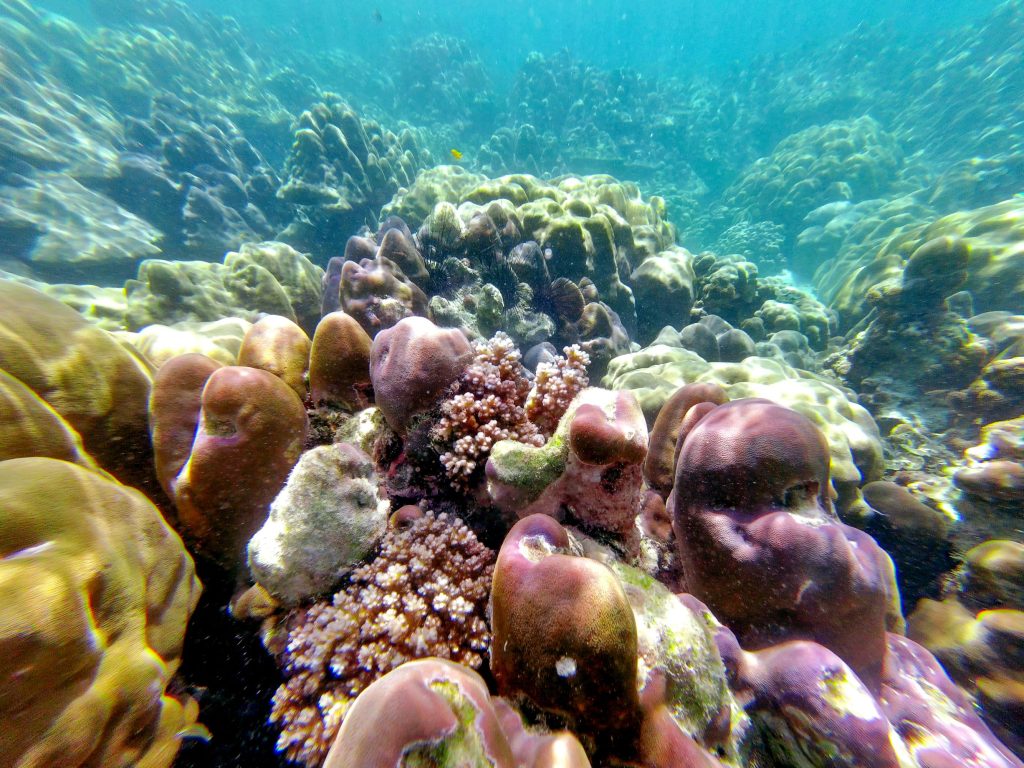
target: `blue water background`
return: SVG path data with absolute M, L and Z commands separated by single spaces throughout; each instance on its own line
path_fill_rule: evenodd
M 315 0 L 195 0 L 188 4 L 199 10 L 233 17 L 256 39 L 262 38 L 309 51 L 341 48 L 361 55 L 385 68 L 390 39 L 412 39 L 436 32 L 464 39 L 484 61 L 497 86 L 510 82 L 526 55 L 533 50 L 547 55 L 565 48 L 585 63 L 603 67 L 630 67 L 649 75 L 686 75 L 694 72 L 715 73 L 744 65 L 760 55 L 781 53 L 840 37 L 862 24 L 889 23 L 896 42 L 917 38 L 926 46 L 929 36 L 981 18 L 999 4 L 993 0 L 900 0 L 893 2 L 832 2 L 784 0 L 694 0 L 630 3 L 595 0 L 540 2 L 513 0 L 498 3 L 462 2 L 414 3 L 386 0 L 377 3 Z M 89 5 L 81 0 L 50 0 L 39 5 L 79 21 L 90 21 Z

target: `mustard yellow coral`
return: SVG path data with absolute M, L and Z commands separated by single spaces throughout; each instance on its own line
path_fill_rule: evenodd
M 151 450 L 148 429 L 148 404 L 151 375 L 149 364 L 110 334 L 91 325 L 72 309 L 36 290 L 13 282 L 0 281 L 0 367 L 51 406 L 81 437 L 86 450 L 105 469 L 127 483 L 144 484 L 151 475 Z
M 20 768 L 43 768 L 47 766 L 170 766 L 182 734 L 194 727 L 196 704 L 171 697 L 165 690 L 179 663 L 186 624 L 201 591 L 188 553 L 156 509 L 142 494 L 79 466 L 55 459 L 34 457 L 0 461 L 0 692 L 0 764 Z
M 1021 302 L 1024 291 L 1024 198 L 1016 197 L 997 204 L 947 215 L 930 223 L 903 227 L 888 238 L 872 259 L 842 266 L 849 271 L 841 281 L 825 271 L 816 276 L 816 283 L 829 282 L 839 286 L 830 303 L 848 327 L 866 314 L 869 308 L 865 300 L 869 288 L 888 278 L 899 276 L 906 261 L 922 245 L 939 237 L 958 237 L 967 248 L 967 281 L 963 287 L 972 294 L 975 313 L 997 310 L 1021 311 L 1024 306 Z

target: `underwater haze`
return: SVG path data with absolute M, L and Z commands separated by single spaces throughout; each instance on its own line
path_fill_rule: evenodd
M 1024 1 L 538 3 L 111 0 L 0 0 L 0 766 L 544 768 L 1024 768 Z

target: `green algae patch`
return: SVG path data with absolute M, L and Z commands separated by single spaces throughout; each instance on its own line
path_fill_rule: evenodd
M 554 435 L 544 446 L 536 447 L 510 440 L 502 440 L 495 444 L 490 455 L 490 462 L 495 480 L 504 485 L 515 489 L 517 497 L 521 503 L 528 504 L 540 496 L 546 488 L 557 480 L 565 470 L 568 457 L 568 447 L 562 436 Z
M 476 725 L 478 712 L 472 701 L 467 698 L 456 683 L 445 680 L 436 680 L 429 683 L 430 688 L 445 699 L 457 721 L 456 728 L 437 742 L 417 745 L 404 752 L 401 764 L 404 768 L 492 768 L 496 763 L 487 756 L 487 751 Z
M 667 708 L 681 729 L 698 740 L 727 710 L 735 713 L 734 724 L 744 719 L 727 686 L 725 668 L 713 639 L 712 625 L 705 617 L 694 612 L 652 576 L 638 569 L 619 563 L 610 564 L 626 592 L 634 613 L 638 635 L 640 657 L 638 670 L 640 687 L 644 686 L 654 673 L 660 672 L 665 678 Z

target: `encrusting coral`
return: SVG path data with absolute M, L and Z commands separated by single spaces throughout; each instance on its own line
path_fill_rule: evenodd
M 370 553 L 384 532 L 390 502 L 377 496 L 377 481 L 370 458 L 355 446 L 345 443 L 316 446 L 303 454 L 289 476 L 287 483 L 271 504 L 267 520 L 247 544 L 249 566 L 258 583 L 287 606 L 329 591 L 344 574 Z
M 461 520 L 408 508 L 396 514 L 396 525 L 385 534 L 377 557 L 352 573 L 349 585 L 334 595 L 333 600 L 294 611 L 287 620 L 287 639 L 280 658 L 286 680 L 274 696 L 271 721 L 283 727 L 277 746 L 290 759 L 312 767 L 320 765 L 355 697 L 376 679 L 408 660 L 436 655 L 477 669 L 481 667 L 491 639 L 484 612 L 489 593 L 494 553 L 479 542 Z
M 486 465 L 487 489 L 495 508 L 521 518 L 534 513 L 543 513 L 559 519 L 568 518 L 588 528 L 612 534 L 631 546 L 636 543 L 635 519 L 643 496 L 642 466 L 647 450 L 647 428 L 639 405 L 631 393 L 588 388 L 576 396 L 563 416 L 553 436 L 540 447 L 508 440 L 496 443 Z

